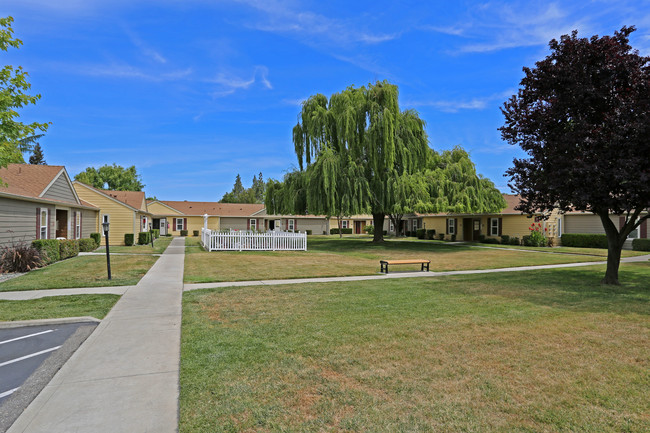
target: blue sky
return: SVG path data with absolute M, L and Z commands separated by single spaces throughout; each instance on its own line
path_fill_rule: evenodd
M 479 173 L 491 178 L 502 191 L 509 192 L 503 174 L 519 151 L 503 142 L 497 129 L 504 122 L 499 107 L 518 87 L 523 68 L 548 55 L 547 41 L 577 29 L 582 36 L 611 34 L 625 25 L 636 25 L 631 45 L 650 56 L 650 0 L 538 1 L 482 2 L 367 1 L 195 0 L 1 0 L 0 16 L 13 15 L 15 35 L 24 41 L 23 48 L 0 54 L 2 64 L 22 65 L 29 73 L 33 92 L 43 95 L 37 105 L 21 111 L 22 120 L 53 122 L 41 143 L 48 164 L 65 165 L 72 176 L 88 167 L 115 163 L 125 166 L 136 165 L 148 194 L 169 200 L 219 200 L 231 187 L 238 172 L 248 187 L 254 174 L 278 178 L 297 164 L 290 135 L 303 100 L 315 93 L 330 95 L 347 87 L 386 79 L 399 86 L 401 109 L 414 108 L 426 122 L 431 146 L 438 151 L 460 145 L 469 151 Z

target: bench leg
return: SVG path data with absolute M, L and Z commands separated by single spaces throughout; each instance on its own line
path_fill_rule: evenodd
M 426 271 L 429 272 L 429 267 L 430 263 L 426 263 Z

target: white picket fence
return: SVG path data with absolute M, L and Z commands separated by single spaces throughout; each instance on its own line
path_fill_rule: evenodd
M 245 231 L 215 231 L 202 228 L 201 241 L 204 248 L 208 251 L 307 251 L 307 237 L 306 233 L 299 233 L 276 231 L 261 232 Z

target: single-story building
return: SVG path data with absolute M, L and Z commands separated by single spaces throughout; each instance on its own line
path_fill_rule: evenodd
M 53 239 L 57 238 L 72 239 L 89 238 L 91 232 L 96 232 L 99 209 L 93 205 L 81 199 L 75 190 L 64 166 L 20 164 L 10 164 L 5 168 L 0 168 L 0 236 L 0 246 L 10 245 L 14 242 L 30 242 L 36 239 Z
M 93 231 L 101 233 L 103 238 L 102 224 L 107 221 L 110 225 L 109 234 L 109 245 L 124 245 L 124 234 L 133 234 L 135 242 L 137 242 L 139 232 L 149 231 L 149 225 L 152 221 L 152 215 L 147 209 L 145 193 L 141 191 L 123 191 L 101 190 L 75 180 L 73 184 L 78 196 L 87 202 L 100 209 L 100 214 Z

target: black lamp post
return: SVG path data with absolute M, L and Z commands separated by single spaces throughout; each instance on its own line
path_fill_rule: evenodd
M 150 237 L 152 249 L 154 246 L 154 233 L 152 227 L 152 223 L 148 223 L 149 227 Z
M 107 262 L 108 280 L 111 280 L 111 269 L 110 265 L 109 244 L 109 222 L 103 222 L 102 225 L 105 237 L 106 243 L 106 252 Z

